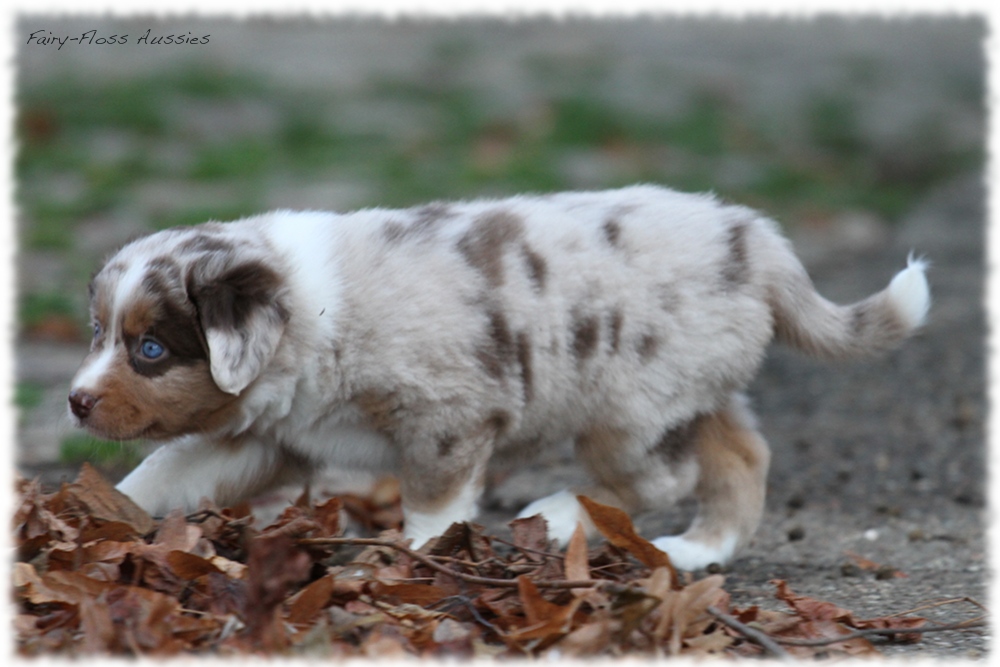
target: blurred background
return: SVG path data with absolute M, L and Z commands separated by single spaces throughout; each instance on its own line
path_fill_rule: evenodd
M 863 20 L 833 17 L 804 21 L 686 19 L 474 21 L 115 19 L 22 16 L 16 25 L 17 189 L 18 233 L 16 362 L 20 468 L 54 481 L 69 476 L 84 459 L 97 463 L 115 478 L 141 457 L 140 447 L 97 441 L 72 429 L 64 409 L 68 382 L 87 349 L 86 284 L 102 257 L 138 233 L 213 219 L 228 219 L 280 207 L 342 210 L 368 206 L 403 206 L 436 199 L 613 187 L 645 180 L 685 190 L 707 190 L 768 212 L 785 226 L 808 258 L 875 248 L 934 191 L 983 168 L 985 127 L 983 21 L 976 19 Z M 84 37 L 60 46 L 39 38 Z

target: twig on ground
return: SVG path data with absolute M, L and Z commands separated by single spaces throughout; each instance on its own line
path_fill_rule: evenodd
M 793 660 L 792 656 L 770 636 L 739 621 L 734 617 L 725 613 L 713 606 L 709 606 L 706 611 L 720 622 L 742 634 L 748 639 L 762 647 L 766 653 L 783 660 Z
M 774 638 L 778 643 L 791 646 L 812 647 L 829 645 L 856 638 L 872 636 L 879 636 L 903 634 L 911 634 L 961 630 L 986 627 L 985 617 L 978 617 L 953 624 L 906 628 L 876 628 L 859 630 L 834 638 L 813 639 Z
M 563 554 L 559 554 L 515 544 L 507 540 L 494 536 L 490 536 L 491 541 L 496 541 L 524 552 L 534 553 L 545 557 L 560 560 L 564 560 L 565 556 Z
M 967 596 L 942 600 L 920 606 L 906 611 L 891 614 L 886 618 L 890 618 L 909 615 L 921 611 L 942 606 L 964 602 L 969 603 L 988 613 L 989 610 L 983 605 L 974 599 Z
M 436 562 L 432 556 L 424 555 L 396 542 L 374 538 L 305 538 L 297 540 L 300 545 L 326 546 L 350 545 L 387 547 L 401 552 L 434 570 L 469 583 L 491 586 L 517 588 L 519 585 L 516 579 L 499 579 L 467 574 L 450 569 Z M 620 590 L 634 590 L 630 587 L 603 580 L 587 580 L 583 581 L 534 581 L 535 585 L 540 588 L 564 589 L 583 588 L 599 588 L 614 592 Z

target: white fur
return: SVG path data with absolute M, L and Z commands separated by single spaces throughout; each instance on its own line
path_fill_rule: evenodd
M 922 259 L 916 259 L 911 255 L 908 259 L 907 268 L 899 272 L 891 281 L 888 290 L 893 303 L 907 326 L 912 329 L 923 325 L 930 307 L 930 292 L 925 273 L 929 263 Z
M 546 520 L 549 538 L 557 540 L 560 545 L 567 545 L 578 524 L 582 523 L 587 528 L 590 523 L 588 515 L 576 498 L 576 495 L 568 490 L 563 490 L 549 496 L 534 501 L 528 505 L 518 514 L 518 518 L 526 518 L 539 514 Z
M 653 545 L 668 554 L 674 567 L 683 570 L 694 570 L 702 568 L 714 563 L 725 564 L 732 558 L 738 545 L 738 540 L 736 534 L 728 534 L 715 544 L 710 544 L 695 542 L 683 536 L 666 536 L 652 540 Z
M 477 503 L 482 488 L 472 480 L 462 487 L 457 495 L 442 506 L 433 511 L 415 509 L 403 503 L 404 521 L 404 537 L 411 539 L 413 548 L 419 548 L 435 537 L 440 535 L 453 524 L 469 521 L 475 517 L 478 507 Z

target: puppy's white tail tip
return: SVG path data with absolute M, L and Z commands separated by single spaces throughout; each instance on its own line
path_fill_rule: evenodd
M 895 309 L 908 328 L 914 329 L 924 324 L 929 310 L 931 301 L 929 288 L 925 273 L 930 264 L 925 258 L 915 258 L 911 252 L 907 262 L 907 267 L 896 275 L 892 280 L 888 288 L 889 297 Z

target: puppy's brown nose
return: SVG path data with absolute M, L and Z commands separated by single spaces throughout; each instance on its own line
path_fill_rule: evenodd
M 88 417 L 97 401 L 95 397 L 85 391 L 79 390 L 72 390 L 68 398 L 71 410 L 75 416 L 82 420 Z

